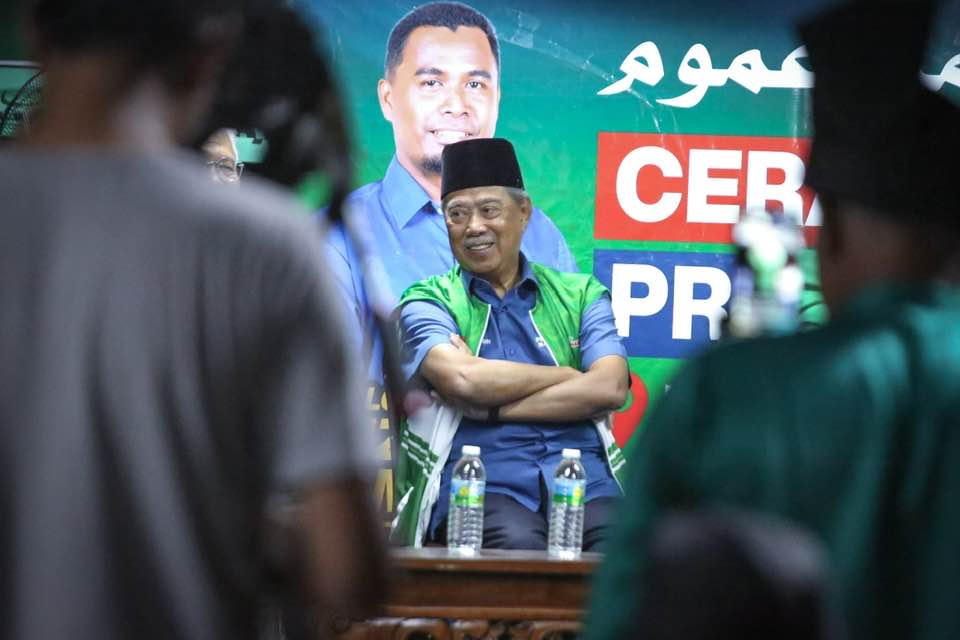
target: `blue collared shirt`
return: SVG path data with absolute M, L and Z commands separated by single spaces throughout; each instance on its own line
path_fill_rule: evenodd
M 375 258 L 371 268 L 381 273 L 389 296 L 396 302 L 407 287 L 427 277 L 447 272 L 454 264 L 443 216 L 425 191 L 394 156 L 382 181 L 367 184 L 351 193 L 346 204 L 347 210 L 360 229 Z M 367 306 L 357 258 L 351 246 L 346 242 L 341 228 L 334 226 L 327 235 L 328 257 L 333 274 L 343 297 L 348 304 L 348 317 L 357 319 L 350 328 L 357 350 L 362 346 L 363 327 L 369 326 L 370 312 Z M 562 235 L 552 221 L 539 208 L 534 208 L 521 244 L 522 250 L 531 260 L 560 271 L 579 271 Z M 382 380 L 381 364 L 382 352 L 379 343 L 374 343 L 369 379 L 378 382 Z
M 462 446 L 467 444 L 480 446 L 482 459 L 487 471 L 487 491 L 512 497 L 531 511 L 546 510 L 541 485 L 549 488 L 563 448 L 580 448 L 588 481 L 587 499 L 620 496 L 619 487 L 610 473 L 599 436 L 592 421 L 518 423 L 506 422 L 495 425 L 463 418 L 455 435 L 450 456 L 442 472 L 439 499 L 431 519 L 431 536 L 447 514 L 450 477 Z M 490 318 L 478 354 L 485 358 L 551 366 L 556 364 L 538 334 L 529 312 L 534 306 L 539 285 L 526 259 L 521 255 L 522 275 L 520 282 L 500 299 L 487 281 L 463 271 L 464 285 L 470 293 L 491 306 Z M 412 301 L 401 308 L 400 321 L 403 344 L 402 354 L 404 373 L 412 379 L 430 349 L 439 344 L 449 344 L 451 334 L 461 333 L 446 309 L 427 301 Z M 599 358 L 610 355 L 627 356 L 617 332 L 609 296 L 603 296 L 582 313 L 580 333 L 581 367 L 585 371 Z

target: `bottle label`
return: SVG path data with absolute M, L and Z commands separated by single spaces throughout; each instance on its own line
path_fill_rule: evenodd
M 585 499 L 585 480 L 581 480 L 568 478 L 556 478 L 554 481 L 554 492 L 552 500 L 554 504 L 564 504 L 568 506 L 576 507 L 583 506 Z
M 485 485 L 485 481 L 479 480 L 469 480 L 451 479 L 451 488 L 450 501 L 452 506 L 473 507 L 482 507 L 484 502 Z

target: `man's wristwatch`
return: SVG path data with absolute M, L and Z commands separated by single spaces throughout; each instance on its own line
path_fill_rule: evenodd
M 500 418 L 499 414 L 500 410 L 500 406 L 493 406 L 488 409 L 487 422 L 499 422 Z

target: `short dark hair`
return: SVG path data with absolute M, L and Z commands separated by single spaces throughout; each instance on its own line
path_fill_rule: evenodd
M 413 9 L 395 24 L 388 38 L 384 69 L 385 77 L 389 76 L 402 60 L 403 50 L 410 35 L 416 28 L 426 26 L 445 27 L 453 31 L 462 26 L 479 28 L 485 33 L 498 69 L 500 68 L 500 56 L 498 39 L 492 23 L 481 13 L 471 7 L 458 2 L 433 2 Z
M 73 53 L 95 50 L 123 51 L 138 68 L 171 69 L 183 59 L 180 54 L 190 54 L 197 48 L 211 43 L 218 36 L 213 23 L 219 19 L 240 18 L 252 0 L 100 0 L 34 0 L 30 12 L 32 25 L 44 45 L 53 49 Z

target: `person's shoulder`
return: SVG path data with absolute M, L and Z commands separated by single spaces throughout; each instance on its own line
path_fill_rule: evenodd
M 600 295 L 608 290 L 594 275 L 587 273 L 562 271 L 538 262 L 531 261 L 530 266 L 539 280 L 555 287 L 559 286 L 569 290 Z
M 750 384 L 748 380 L 804 380 L 808 383 L 812 382 L 817 370 L 827 371 L 838 355 L 843 353 L 849 337 L 829 325 L 812 330 L 783 336 L 766 336 L 743 339 L 723 339 L 709 347 L 701 354 L 689 361 L 690 367 L 707 373 L 707 377 L 715 380 L 724 379 L 733 384 Z
M 225 209 L 234 215 L 239 215 L 246 223 L 259 226 L 282 227 L 291 224 L 302 227 L 309 224 L 309 212 L 290 192 L 265 180 L 252 176 L 239 185 L 222 190 L 219 209 Z
M 191 215 L 216 217 L 225 216 L 228 220 L 256 223 L 259 220 L 266 220 L 294 211 L 299 214 L 306 214 L 306 210 L 293 196 L 290 191 L 254 175 L 246 175 L 239 183 L 224 185 L 213 182 L 197 161 L 190 154 L 179 153 L 171 156 L 156 158 L 153 170 L 157 176 L 155 182 L 157 190 L 167 194 L 167 198 L 179 196 L 185 206 L 192 210 Z
M 306 208 L 286 189 L 253 175 L 244 177 L 239 184 L 224 185 L 213 183 L 204 172 L 198 171 L 191 157 L 166 158 L 157 169 L 158 174 L 165 172 L 164 180 L 158 180 L 158 195 L 163 192 L 167 204 L 169 221 L 206 239 L 205 246 L 214 251 L 216 247 L 254 251 L 260 254 L 322 255 L 323 248 L 321 228 Z
M 545 277 L 575 286 L 586 286 L 589 282 L 597 281 L 595 277 L 587 273 L 561 271 L 555 268 L 539 262 L 530 260 L 530 266 L 538 278 Z
M 282 241 L 286 244 L 319 244 L 321 236 L 321 228 L 311 216 L 306 208 L 289 193 L 277 186 L 257 178 L 251 178 L 235 188 L 224 189 L 225 193 L 220 193 L 215 207 L 210 207 L 214 214 L 223 224 L 231 224 L 247 231 L 275 241 Z
M 456 265 L 446 273 L 433 275 L 413 283 L 401 294 L 398 308 L 413 300 L 448 301 L 455 292 L 463 290 L 460 267 Z
M 797 383 L 799 371 L 806 368 L 797 361 L 810 359 L 821 350 L 806 348 L 811 338 L 806 334 L 800 335 L 738 339 L 723 338 L 702 347 L 701 351 L 684 361 L 672 377 L 663 397 L 658 403 L 657 415 L 664 414 L 689 416 L 696 406 L 708 407 L 713 416 L 720 415 L 731 408 L 760 402 L 760 398 L 769 396 L 771 389 L 776 389 L 775 394 L 801 388 Z M 712 418 L 694 427 L 701 430 L 716 422 Z M 812 342 L 820 342 L 815 336 Z
M 452 272 L 448 272 L 443 274 L 437 274 L 429 276 L 413 283 L 406 288 L 401 296 L 401 302 L 420 294 L 426 294 L 435 295 L 439 292 L 447 289 L 456 280 L 451 276 Z
M 783 353 L 793 351 L 801 351 L 816 348 L 817 344 L 823 341 L 825 329 L 820 328 L 805 332 L 776 336 L 760 336 L 742 339 L 728 338 L 719 341 L 703 354 L 702 358 L 720 361 L 735 358 L 747 357 L 756 358 L 770 357 L 764 354 Z

